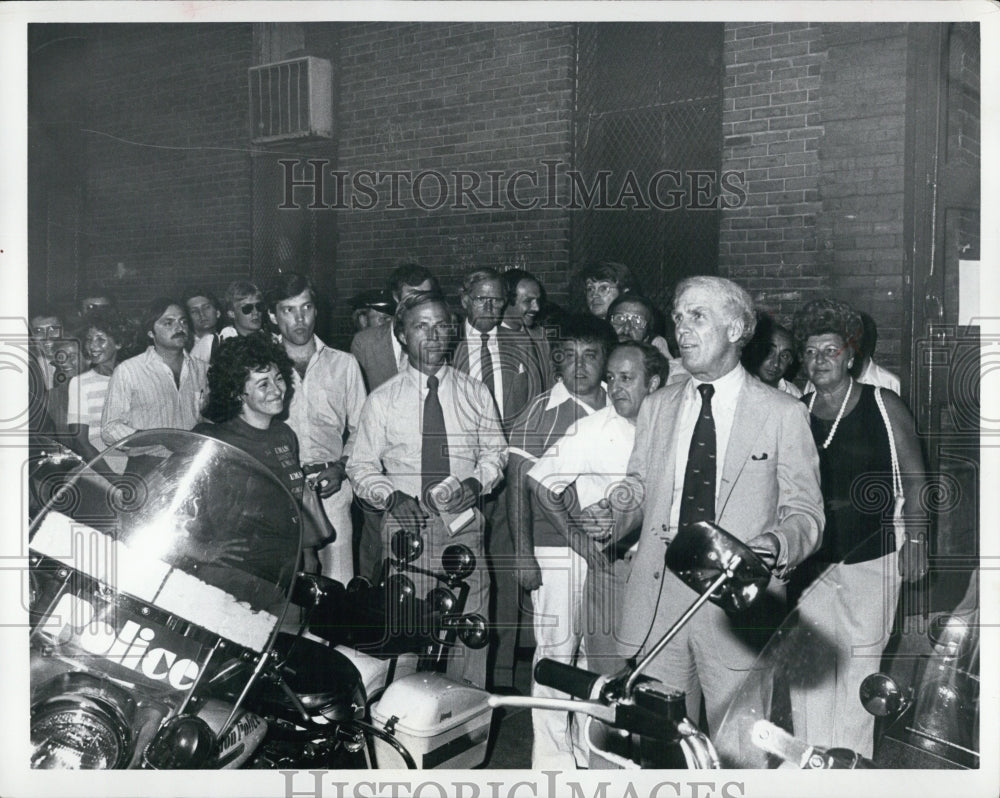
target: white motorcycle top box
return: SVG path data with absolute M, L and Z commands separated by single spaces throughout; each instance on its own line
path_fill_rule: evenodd
M 470 685 L 458 682 L 436 672 L 418 672 L 392 682 L 381 698 L 370 710 L 374 724 L 394 735 L 400 743 L 408 749 L 420 769 L 443 768 L 462 769 L 478 766 L 485 760 L 487 743 L 492 717 L 492 709 L 487 705 L 488 693 Z M 376 738 L 376 759 L 378 768 L 398 768 L 403 766 L 399 754 L 389 745 Z

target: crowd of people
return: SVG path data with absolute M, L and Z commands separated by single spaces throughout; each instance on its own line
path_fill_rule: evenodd
M 221 301 L 206 291 L 152 301 L 138 324 L 129 321 L 106 290 L 87 291 L 71 320 L 45 308 L 30 315 L 32 430 L 61 437 L 86 459 L 140 429 L 190 429 L 243 448 L 271 470 L 299 502 L 315 494 L 323 513 L 306 512 L 301 567 L 346 583 L 358 574 L 378 582 L 384 575 L 392 535 L 400 529 L 422 537 L 421 563 L 432 569 L 445 545 L 465 542 L 477 556 L 466 610 L 489 615 L 492 645 L 478 651 L 457 647 L 448 661 L 448 674 L 494 691 L 513 690 L 517 648 L 609 674 L 650 648 L 691 603 L 690 589 L 664 567 L 664 551 L 681 527 L 700 521 L 716 522 L 759 553 L 775 574 L 768 591 L 780 617 L 798 600 L 802 618 L 830 645 L 816 648 L 815 679 L 790 691 L 795 733 L 812 743 L 871 753 L 873 724 L 857 700 L 857 689 L 871 662 L 852 655 L 859 641 L 877 654 L 884 647 L 902 580 L 918 578 L 926 570 L 926 544 L 915 498 L 908 533 L 890 523 L 895 508 L 858 501 L 858 482 L 873 485 L 895 502 L 921 494 L 924 477 L 920 448 L 896 378 L 874 362 L 875 321 L 842 302 L 819 298 L 799 308 L 788 327 L 756 308 L 749 294 L 733 281 L 703 275 L 675 285 L 667 315 L 648 299 L 624 264 L 600 261 L 573 277 L 568 310 L 548 302 L 541 279 L 523 270 L 475 269 L 465 276 L 453 308 L 432 271 L 411 262 L 393 270 L 387 286 L 352 298 L 356 331 L 348 353 L 317 337 L 317 291 L 306 276 L 282 272 L 265 291 L 247 280 L 230 283 Z M 757 621 L 738 620 L 709 603 L 654 660 L 646 672 L 687 696 L 689 717 L 704 717 L 713 735 L 761 648 Z M 533 710 L 532 767 L 563 770 L 591 766 L 580 728 L 564 711 Z M 156 465 L 141 453 L 108 461 L 118 472 L 142 473 Z M 836 587 L 816 577 L 842 563 Z M 561 694 L 533 683 L 536 697 Z M 771 697 L 760 694 L 761 714 Z

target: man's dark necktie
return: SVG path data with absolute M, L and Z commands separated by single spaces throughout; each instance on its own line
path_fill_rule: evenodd
M 701 384 L 696 387 L 702 398 L 701 409 L 692 434 L 684 480 L 679 515 L 679 527 L 700 521 L 715 521 L 716 459 L 716 430 L 711 404 L 714 388 L 711 384 Z
M 447 433 L 443 412 L 438 393 L 439 380 L 435 375 L 427 378 L 428 392 L 424 402 L 423 413 L 421 462 L 422 484 L 422 497 L 426 496 L 429 488 L 450 475 L 450 464 L 447 448 Z
M 219 347 L 220 343 L 219 333 L 213 333 L 213 338 L 212 343 L 210 348 L 210 352 L 209 363 L 214 363 L 215 357 Z
M 489 333 L 484 333 L 480 335 L 482 340 L 480 352 L 480 359 L 482 380 L 495 400 L 494 383 L 494 374 L 492 358 L 488 345 L 489 337 Z

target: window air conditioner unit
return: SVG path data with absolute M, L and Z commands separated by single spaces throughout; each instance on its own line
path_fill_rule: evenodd
M 252 143 L 266 143 L 286 140 L 316 138 L 331 138 L 333 134 L 332 66 L 329 60 L 308 56 L 249 68 L 249 83 Z

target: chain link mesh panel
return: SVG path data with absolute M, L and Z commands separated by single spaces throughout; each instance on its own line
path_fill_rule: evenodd
M 717 272 L 719 215 L 717 209 L 721 156 L 722 24 L 638 24 L 593 23 L 578 26 L 574 158 L 574 165 L 586 190 L 600 189 L 601 173 L 609 172 L 604 199 L 595 193 L 573 215 L 573 258 L 576 269 L 597 259 L 624 262 L 636 274 L 648 296 L 663 309 L 669 304 L 672 286 L 685 275 Z

